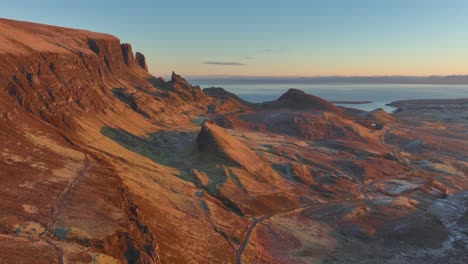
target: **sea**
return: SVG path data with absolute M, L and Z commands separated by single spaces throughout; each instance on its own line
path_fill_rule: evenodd
M 388 112 L 392 112 L 397 109 L 386 104 L 399 100 L 422 99 L 445 99 L 468 98 L 468 85 L 453 85 L 401 84 L 289 84 L 231 84 L 209 83 L 198 84 L 203 88 L 212 87 L 222 87 L 226 90 L 235 94 L 247 101 L 257 103 L 276 99 L 290 88 L 300 89 L 308 93 L 325 99 L 329 101 L 369 101 L 372 103 L 360 104 L 337 104 L 337 105 L 360 109 L 366 111 L 370 111 L 381 108 Z

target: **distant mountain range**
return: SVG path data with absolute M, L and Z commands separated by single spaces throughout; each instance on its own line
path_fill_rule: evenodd
M 332 84 L 446 84 L 450 85 L 463 84 L 468 84 L 468 75 L 452 75 L 448 76 L 335 76 L 313 77 L 285 77 L 263 76 L 194 76 L 187 78 L 193 83 L 208 83 L 229 84 L 325 84 L 323 83 Z

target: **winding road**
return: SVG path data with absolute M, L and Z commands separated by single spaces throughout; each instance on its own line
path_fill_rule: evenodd
M 237 264 L 242 264 L 242 255 L 244 251 L 248 245 L 251 235 L 256 227 L 264 221 L 276 216 L 291 213 L 298 210 L 316 207 L 315 210 L 317 210 L 336 205 L 344 203 L 355 202 L 359 200 L 354 200 L 352 201 L 348 200 L 340 201 L 324 204 L 304 205 L 296 207 L 290 209 L 267 215 L 260 217 L 261 218 L 252 217 L 252 224 L 250 225 L 245 237 L 242 243 L 238 249 L 236 253 Z
M 237 263 L 240 264 L 242 263 L 242 254 L 248 244 L 250 237 L 257 224 L 258 224 L 269 218 L 266 216 L 265 216 L 258 218 L 258 219 L 254 217 L 252 219 L 252 224 L 250 225 L 243 242 L 237 251 L 236 254 Z

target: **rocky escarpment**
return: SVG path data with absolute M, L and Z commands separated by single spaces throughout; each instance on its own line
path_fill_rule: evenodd
M 148 69 L 145 56 L 141 53 L 140 52 L 136 52 L 136 56 L 135 58 L 138 66 L 139 66 L 145 70 L 146 71 L 148 71 Z
M 121 44 L 123 58 L 126 65 L 130 67 L 138 66 L 139 67 L 145 71 L 148 72 L 148 68 L 146 63 L 146 59 L 144 55 L 143 54 L 139 52 L 133 53 L 131 45 L 127 43 L 123 43 L 125 44 Z
M 23 214 L 3 214 L 0 220 L 2 245 L 0 251 L 10 255 L 15 249 L 8 250 L 3 244 L 18 246 L 22 240 L 31 241 L 23 248 L 26 253 L 17 261 L 30 263 L 36 261 L 38 256 L 52 252 L 53 258 L 48 263 L 78 262 L 88 262 L 93 260 L 92 253 L 97 262 L 101 258 L 118 262 L 158 263 L 157 252 L 157 243 L 152 232 L 142 219 L 142 213 L 137 210 L 138 204 L 131 198 L 135 190 L 129 190 L 118 175 L 100 154 L 94 152 L 84 145 L 77 132 L 83 130 L 79 124 L 79 119 L 89 116 L 109 116 L 118 100 L 112 92 L 112 87 L 153 87 L 147 80 L 151 76 L 135 61 L 130 44 L 121 44 L 119 39 L 109 35 L 92 32 L 10 20 L 0 19 L 0 125 L 2 133 L 0 157 L 18 157 L 13 161 L 0 162 L 0 178 L 11 183 L 1 186 L 4 199 L 10 201 L 3 204 L 2 212 L 23 212 L 21 203 L 11 201 L 24 201 L 28 210 Z M 15 189 L 14 198 L 4 191 L 10 188 Z M 25 182 L 33 182 L 32 189 L 22 187 Z M 47 183 L 35 185 L 34 181 L 42 181 Z M 93 229 L 94 224 L 103 228 Z M 89 226 L 86 221 L 95 222 Z M 0 256 L 0 262 L 6 260 Z M 33 156 L 30 152 L 39 153 Z M 29 231 L 30 224 L 33 231 Z
M 127 43 L 123 43 L 125 44 L 121 44 L 122 54 L 126 65 L 132 67 L 130 66 L 135 66 L 136 64 L 134 53 L 133 53 L 131 45 Z
M 222 106 L 220 101 L 211 99 L 202 92 L 200 87 L 193 86 L 180 76 L 174 73 L 169 81 L 149 75 L 144 55 L 138 52 L 134 55 L 131 44 L 122 43 L 114 36 L 86 31 L 1 19 L 0 23 L 2 26 L 0 42 L 4 46 L 0 47 L 0 84 L 6 89 L 1 89 L 2 96 L 8 105 L 0 114 L 10 119 L 14 117 L 14 112 L 21 109 L 57 127 L 76 130 L 76 121 L 74 117 L 98 114 L 108 115 L 116 111 L 123 111 L 116 106 L 116 102 L 120 101 L 138 113 L 149 119 L 166 119 L 162 123 L 185 122 L 180 117 L 180 112 L 206 112 L 210 105 L 221 106 L 217 109 L 227 111 L 234 106 Z
M 79 30 L 66 30 L 62 28 L 23 22 L 1 19 L 0 24 L 2 28 L 0 56 L 0 83 L 4 88 L 0 92 L 4 93 L 3 97 L 12 97 L 14 105 L 19 106 L 49 122 L 57 126 L 72 126 L 72 120 L 68 117 L 72 114 L 95 112 L 105 112 L 110 101 L 115 100 L 107 87 L 120 87 L 123 82 L 130 82 L 139 86 L 151 86 L 145 81 L 149 76 L 133 57 L 130 44 L 120 44 L 120 40 L 110 35 L 95 33 Z

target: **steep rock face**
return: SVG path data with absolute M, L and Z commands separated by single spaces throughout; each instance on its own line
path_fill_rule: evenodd
M 0 51 L 0 83 L 4 88 L 1 92 L 15 100 L 17 105 L 22 107 L 45 120 L 59 126 L 71 126 L 73 122 L 67 116 L 75 114 L 94 112 L 103 112 L 114 99 L 112 95 L 106 87 L 117 87 L 121 85 L 121 81 L 130 82 L 138 86 L 151 86 L 146 80 L 149 76 L 138 74 L 130 70 L 125 60 L 132 65 L 131 48 L 128 44 L 121 47 L 119 39 L 108 35 L 79 30 L 66 30 L 62 28 L 38 24 L 1 19 L 0 24 L 2 25 L 0 41 L 3 45 Z
M 9 97 L 15 101 L 15 105 L 23 107 L 33 114 L 40 115 L 43 119 L 58 125 L 60 120 L 64 120 L 66 124 L 70 121 L 65 118 L 67 112 L 74 112 L 99 111 L 103 105 L 102 88 L 106 79 L 104 77 L 102 68 L 98 66 L 98 58 L 90 55 L 76 56 L 65 54 L 51 54 L 47 55 L 43 54 L 36 54 L 29 56 L 16 56 L 15 55 L 0 55 L 0 67 L 5 70 L 1 71 L 0 76 L 0 83 L 7 89 L 3 89 L 4 96 Z
M 115 74 L 120 74 L 124 72 L 125 66 L 124 60 L 123 56 L 119 56 L 121 52 L 120 40 L 116 39 L 112 40 L 94 39 L 87 39 L 89 49 L 93 51 L 96 54 L 100 61 L 100 64 L 105 66 L 110 73 Z
M 123 43 L 125 44 L 121 44 L 122 53 L 124 60 L 125 64 L 130 67 L 136 65 L 135 57 L 133 53 L 131 45 L 127 43 Z
M 138 52 L 137 52 L 135 57 L 137 64 L 147 72 L 148 72 L 148 69 L 145 56 L 142 53 Z
M 146 72 L 148 72 L 148 68 L 146 62 L 145 56 L 141 53 L 140 52 L 136 52 L 136 54 L 133 53 L 131 44 L 125 43 L 121 45 L 122 53 L 124 61 L 124 62 L 129 68 L 138 67 L 142 69 Z

